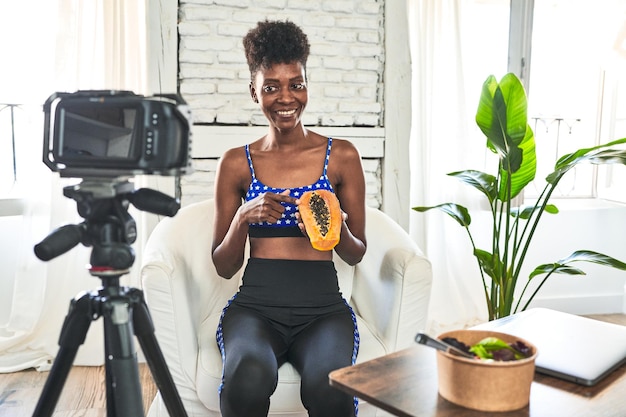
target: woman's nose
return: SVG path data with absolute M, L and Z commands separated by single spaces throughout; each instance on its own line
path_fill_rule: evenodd
M 292 92 L 289 88 L 282 88 L 279 90 L 279 94 L 278 98 L 280 102 L 291 102 L 294 100 L 294 96 Z

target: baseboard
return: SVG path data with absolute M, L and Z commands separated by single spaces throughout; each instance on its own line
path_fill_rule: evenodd
M 626 313 L 626 300 L 623 294 L 606 294 L 604 295 L 580 296 L 546 297 L 534 299 L 528 308 L 537 307 L 541 307 L 548 308 L 573 314 L 583 315 L 592 314 L 605 314 Z

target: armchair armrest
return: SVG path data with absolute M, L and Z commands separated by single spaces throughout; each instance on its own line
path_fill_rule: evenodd
M 198 343 L 196 330 L 191 319 L 193 303 L 188 299 L 185 284 L 185 278 L 177 276 L 174 269 L 166 263 L 161 261 L 151 261 L 143 265 L 142 272 L 142 278 L 144 293 L 153 321 L 158 342 L 172 375 L 178 386 L 185 386 L 194 387 L 198 353 Z
M 416 333 L 425 329 L 432 282 L 432 266 L 417 245 L 403 229 L 383 212 L 368 207 L 366 228 L 368 248 L 363 260 L 356 266 L 352 294 L 352 303 L 358 313 L 385 344 L 389 352 L 410 346 Z
M 236 292 L 239 285 L 238 274 L 229 280 L 219 277 L 212 262 L 210 252 L 213 221 L 213 203 L 211 199 L 203 202 L 190 205 L 180 210 L 175 217 L 161 220 L 150 235 L 144 251 L 141 273 L 144 294 L 155 326 L 155 335 L 186 409 L 203 409 L 196 390 L 199 347 L 204 343 L 211 343 L 210 340 L 198 340 L 198 330 L 202 322 L 210 315 L 222 309 L 230 297 Z

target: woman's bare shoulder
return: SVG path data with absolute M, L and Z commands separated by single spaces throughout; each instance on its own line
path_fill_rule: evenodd
M 216 176 L 216 184 L 224 185 L 227 184 L 236 185 L 237 188 L 243 188 L 249 184 L 250 178 L 250 171 L 244 146 L 228 149 L 218 161 Z
M 247 164 L 247 158 L 244 145 L 239 147 L 231 148 L 224 153 L 219 160 L 219 164 L 223 167 L 228 167 L 237 166 L 243 163 L 241 162 L 246 162 L 245 167 Z
M 355 157 L 360 158 L 359 152 L 357 148 L 351 141 L 344 139 L 336 138 L 332 138 L 332 147 L 333 157 L 335 154 L 339 154 L 343 157 L 347 158 L 351 158 Z

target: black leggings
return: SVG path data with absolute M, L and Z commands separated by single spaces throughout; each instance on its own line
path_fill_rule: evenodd
M 358 334 L 354 314 L 339 292 L 336 273 L 333 262 L 250 259 L 246 268 L 241 289 L 224 309 L 217 336 L 224 363 L 220 400 L 221 412 L 224 417 L 244 417 L 267 416 L 271 396 L 278 383 L 278 370 L 283 363 L 290 362 L 301 375 L 301 399 L 310 417 L 350 417 L 356 414 L 357 400 L 328 385 L 328 374 L 333 370 L 353 364 L 358 350 Z

